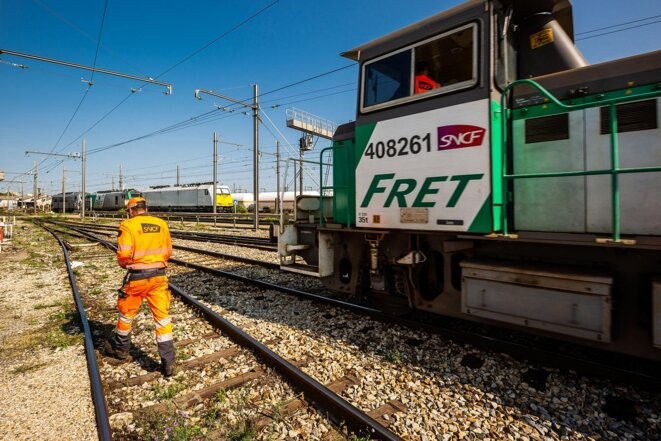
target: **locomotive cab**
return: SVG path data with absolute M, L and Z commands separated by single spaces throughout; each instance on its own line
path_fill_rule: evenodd
M 606 349 L 661 359 L 661 288 L 658 282 L 661 265 L 661 199 L 655 196 L 661 189 L 661 139 L 658 118 L 661 72 L 661 51 L 590 66 L 574 46 L 570 1 L 472 0 L 342 54 L 360 64 L 356 121 L 337 128 L 332 144 L 332 210 L 319 210 L 317 226 L 293 223 L 280 236 L 281 269 L 317 274 L 329 288 L 353 296 L 366 296 L 378 305 L 397 312 L 419 309 L 439 314 L 523 329 Z

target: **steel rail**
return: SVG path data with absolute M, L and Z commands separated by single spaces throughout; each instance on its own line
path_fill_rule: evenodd
M 304 391 L 306 398 L 317 406 L 337 417 L 346 424 L 352 430 L 380 440 L 402 440 L 397 435 L 390 431 L 363 412 L 336 394 L 267 347 L 196 299 L 187 294 L 175 285 L 170 282 L 170 289 L 174 291 L 185 301 L 203 312 L 209 321 L 219 328 L 232 339 L 242 345 L 249 348 L 255 352 L 300 389 Z
M 74 300 L 84 333 L 85 339 L 84 343 L 93 402 L 95 410 L 95 416 L 97 424 L 97 433 L 101 441 L 112 441 L 112 435 L 109 420 L 107 404 L 103 390 L 90 327 L 78 289 L 76 280 L 71 265 L 68 251 L 63 241 L 52 230 L 40 223 L 37 224 L 43 228 L 51 234 L 58 242 L 62 248 L 67 270 L 69 280 L 72 290 Z
M 198 241 L 204 241 L 228 245 L 239 246 L 249 246 L 254 249 L 265 251 L 277 251 L 277 245 L 260 238 L 247 238 L 239 239 L 233 236 L 226 236 L 209 233 L 195 233 L 175 231 L 171 231 L 171 236 L 178 239 Z
M 207 250 L 179 245 L 174 245 L 173 243 L 173 248 L 184 251 L 207 255 L 218 258 L 233 260 L 249 264 L 256 265 L 272 269 L 279 269 L 280 265 L 277 263 L 262 261 L 255 259 L 232 255 L 209 250 Z

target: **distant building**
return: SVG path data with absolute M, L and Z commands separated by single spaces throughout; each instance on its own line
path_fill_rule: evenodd
M 18 196 L 12 195 L 2 195 L 0 198 L 0 210 L 4 210 L 9 211 L 18 209 L 19 204 L 19 200 Z

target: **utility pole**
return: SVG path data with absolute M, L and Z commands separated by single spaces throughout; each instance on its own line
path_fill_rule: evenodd
M 280 144 L 278 140 L 276 140 L 276 193 L 277 191 L 276 204 L 277 202 L 276 212 L 281 213 L 281 206 L 282 202 L 280 192 Z
M 83 222 L 85 218 L 86 194 L 85 184 L 86 176 L 86 141 L 87 140 L 83 139 L 82 144 L 82 192 L 82 202 L 81 215 Z
M 119 169 L 119 191 L 122 191 L 123 189 L 123 183 L 122 168 L 122 164 L 120 164 Z
M 218 134 L 214 130 L 213 137 L 213 191 L 212 200 L 213 214 L 216 214 L 217 210 L 216 206 L 216 202 L 217 196 L 216 197 L 217 189 L 217 170 L 218 150 L 217 152 L 218 146 Z
M 300 155 L 299 160 L 300 158 L 299 167 L 299 195 L 303 195 L 303 171 L 304 173 L 303 166 L 304 150 L 302 147 L 300 150 Z
M 34 185 L 33 190 L 33 197 L 34 209 L 33 211 L 35 215 L 37 212 L 37 163 L 35 159 L 34 163 L 33 178 L 34 182 L 33 185 Z
M 63 198 L 62 205 L 62 214 L 64 215 L 66 211 L 65 209 L 66 197 L 65 199 L 66 179 L 66 169 L 63 165 L 62 187 L 62 200 Z
M 24 186 L 23 188 L 24 181 L 22 180 L 20 181 L 21 187 L 21 204 L 23 209 L 25 209 L 24 191 Z
M 257 84 L 253 84 L 253 123 L 254 141 L 253 145 L 254 151 L 254 165 L 253 163 L 254 180 L 255 210 L 253 227 L 256 232 L 259 227 L 259 222 L 258 218 L 259 214 L 259 113 L 258 96 L 259 90 Z
M 255 198 L 254 210 L 253 229 L 257 232 L 259 225 L 258 219 L 259 209 L 259 124 L 259 102 L 258 98 L 259 92 L 258 84 L 253 84 L 253 103 L 251 104 L 233 98 L 218 94 L 210 90 L 196 89 L 194 93 L 195 98 L 201 100 L 200 93 L 203 93 L 218 97 L 226 100 L 252 109 L 253 113 L 253 163 L 254 186 L 253 186 Z
M 176 186 L 179 186 L 180 184 L 180 170 L 179 165 L 177 165 L 176 170 Z

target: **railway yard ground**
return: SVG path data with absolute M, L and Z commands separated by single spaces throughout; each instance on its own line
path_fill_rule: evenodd
M 461 439 L 516 440 L 661 440 L 661 397 L 659 392 L 537 365 L 502 354 L 459 345 L 438 336 L 380 322 L 358 314 L 265 290 L 245 289 L 240 284 L 172 264 L 169 281 L 204 300 L 212 308 L 325 385 L 349 376 L 355 381 L 342 391 L 342 398 L 365 412 L 392 406 L 378 415 L 382 423 L 404 440 L 435 441 Z M 0 251 L 0 440 L 94 440 L 98 438 L 81 328 L 74 306 L 62 251 L 52 235 L 26 219 L 18 219 L 12 243 Z M 121 388 L 116 385 L 106 394 L 115 439 L 133 439 L 356 440 L 374 439 L 367 435 L 356 435 L 312 409 L 299 410 L 295 417 L 284 417 L 287 400 L 302 395 L 267 370 L 261 378 L 215 395 L 210 406 L 162 414 L 160 423 L 140 417 L 140 410 L 168 402 L 177 394 L 186 394 L 238 373 L 254 372 L 259 360 L 248 352 L 237 357 L 196 370 L 180 370 L 172 379 L 158 378 L 152 383 Z M 116 264 L 112 253 L 100 246 L 72 253 L 76 278 L 94 323 L 93 334 L 98 343 L 112 328 L 117 315 L 113 303 L 123 272 Z M 175 300 L 172 310 L 182 314 L 174 319 L 175 342 L 191 341 L 212 331 L 208 324 L 196 329 L 198 319 Z M 149 374 L 155 367 L 137 361 L 118 367 L 101 360 L 99 364 L 104 384 Z M 232 343 L 219 335 L 189 349 L 178 349 L 178 364 L 231 347 Z M 134 345 L 155 348 L 151 318 L 144 305 L 134 325 Z M 197 242 L 194 247 L 223 251 L 255 259 L 276 260 L 268 251 Z M 300 276 L 273 276 L 280 283 L 315 289 L 317 282 Z M 232 263 L 226 266 L 254 275 L 267 270 Z M 268 236 L 268 231 L 228 230 L 226 234 Z M 191 245 L 181 239 L 174 244 Z M 175 249 L 175 258 L 185 254 Z M 266 402 L 271 412 L 263 411 Z
M 7 440 L 98 440 L 86 362 L 80 329 L 70 323 L 76 311 L 72 309 L 72 295 L 61 249 L 49 233 L 33 224 L 19 221 L 14 232 L 13 245 L 4 247 L 0 253 L 0 267 L 2 271 L 0 289 L 0 394 L 0 438 Z

